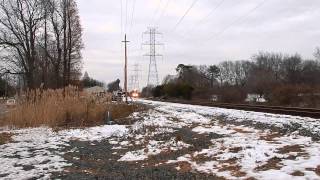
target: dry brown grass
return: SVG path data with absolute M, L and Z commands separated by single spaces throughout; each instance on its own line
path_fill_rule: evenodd
M 272 157 L 274 158 L 269 159 L 266 164 L 256 167 L 255 170 L 260 171 L 274 170 L 278 170 L 281 169 L 282 165 L 281 164 L 282 159 L 276 157 Z
M 12 138 L 13 134 L 7 133 L 0 133 L 0 145 L 2 145 L 10 142 L 11 140 L 11 136 Z
M 6 126 L 18 128 L 31 127 L 37 127 L 43 125 L 54 127 L 74 127 L 91 126 L 103 124 L 107 110 L 112 113 L 113 118 L 117 118 L 130 115 L 131 113 L 135 111 L 135 105 L 118 104 L 112 103 L 109 95 L 98 98 L 97 97 L 84 94 L 74 87 L 69 87 L 64 90 L 63 89 L 53 90 L 46 90 L 44 91 L 40 90 L 28 91 L 24 97 L 19 99 L 17 106 L 6 114 L 3 121 Z

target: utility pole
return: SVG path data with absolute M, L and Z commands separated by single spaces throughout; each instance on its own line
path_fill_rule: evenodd
M 157 35 L 161 35 L 162 34 L 157 31 L 157 28 L 153 27 L 149 27 L 147 31 L 143 33 L 149 36 L 147 41 L 141 45 L 148 46 L 149 46 L 149 53 L 148 53 L 143 56 L 148 56 L 150 59 L 149 65 L 148 82 L 147 86 L 154 85 L 158 85 L 159 83 L 159 78 L 157 64 L 157 57 L 159 56 L 163 57 L 162 56 L 161 54 L 157 54 L 157 46 L 163 46 L 163 44 L 158 42 L 157 39 Z
M 127 41 L 127 37 L 125 33 L 125 37 L 124 41 L 121 42 L 125 43 L 125 60 L 124 75 L 124 80 L 125 78 L 124 82 L 125 100 L 127 104 L 128 102 L 128 81 L 127 77 L 128 79 L 127 64 L 128 64 L 127 57 L 127 43 L 131 41 Z

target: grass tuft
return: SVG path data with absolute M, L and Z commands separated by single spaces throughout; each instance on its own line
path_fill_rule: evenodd
M 9 143 L 12 139 L 13 134 L 9 133 L 0 133 L 0 145 L 1 145 Z

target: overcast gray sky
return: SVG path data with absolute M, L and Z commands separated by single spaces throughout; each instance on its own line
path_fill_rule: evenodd
M 84 38 L 85 48 L 83 52 L 84 64 L 84 71 L 88 72 L 90 76 L 107 83 L 118 78 L 123 79 L 123 48 L 121 44 L 125 31 L 128 35 L 129 45 L 129 69 L 133 69 L 133 63 L 140 63 L 141 87 L 146 85 L 148 65 L 148 59 L 143 56 L 148 48 L 141 49 L 142 33 L 150 26 L 157 26 L 159 31 L 163 33 L 163 37 L 159 37 L 165 44 L 165 48 L 159 48 L 160 53 L 165 56 L 158 61 L 159 74 L 161 79 L 166 75 L 175 73 L 175 67 L 179 64 L 216 64 L 225 60 L 237 60 L 250 59 L 252 55 L 260 51 L 267 51 L 287 53 L 299 53 L 305 58 L 312 58 L 315 47 L 320 45 L 320 0 L 315 0 L 77 0 L 84 32 Z M 182 21 L 178 23 L 193 3 L 194 5 Z

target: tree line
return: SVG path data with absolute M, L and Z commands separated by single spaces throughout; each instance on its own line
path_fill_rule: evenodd
M 177 98 L 181 97 L 187 99 L 193 98 L 204 99 L 212 98 L 212 95 L 217 95 L 220 102 L 239 103 L 244 102 L 248 94 L 256 94 L 264 98 L 271 104 L 283 105 L 316 106 L 320 101 L 320 49 L 316 48 L 313 59 L 303 59 L 300 54 L 287 55 L 280 53 L 261 52 L 254 55 L 250 60 L 228 61 L 224 61 L 218 64 L 208 66 L 204 65 L 197 66 L 180 64 L 176 69 L 178 75 L 172 76 L 167 76 L 164 80 L 161 86 L 155 87 L 149 87 L 144 89 L 144 95 L 149 91 L 149 94 L 157 97 L 173 97 Z M 172 90 L 173 85 L 175 85 L 176 90 Z M 173 91 L 177 94 L 169 93 Z
M 82 34 L 82 30 L 76 0 L 0 0 L 0 73 L 2 76 L 6 74 L 14 75 L 21 79 L 26 87 L 32 89 L 42 86 L 45 88 L 60 88 L 72 84 L 77 83 L 81 75 L 82 64 L 82 60 L 81 50 L 83 49 Z

